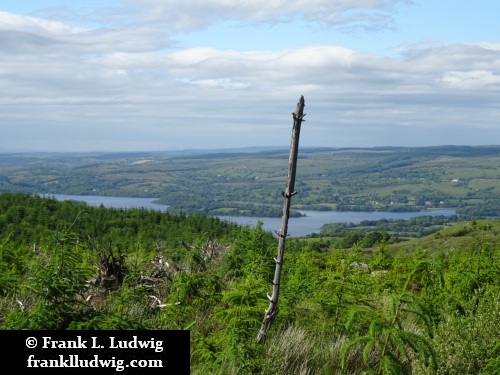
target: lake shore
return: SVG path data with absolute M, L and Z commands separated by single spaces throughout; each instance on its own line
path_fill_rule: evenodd
M 347 222 L 356 224 L 365 220 L 398 219 L 408 220 L 413 217 L 420 216 L 436 216 L 443 215 L 448 216 L 455 215 L 456 211 L 452 209 L 443 209 L 441 210 L 434 210 L 414 212 L 391 212 L 369 211 L 321 211 L 297 210 L 306 216 L 290 218 L 288 222 L 288 235 L 291 237 L 303 237 L 315 233 L 319 233 L 323 224 Z M 93 206 L 101 206 L 115 208 L 139 208 L 156 209 L 165 212 L 168 210 L 168 205 L 153 203 L 156 199 L 154 198 L 141 198 L 75 195 L 54 194 L 45 196 L 61 200 L 66 200 L 81 201 Z M 264 230 L 274 233 L 281 229 L 282 217 L 235 216 L 215 215 L 215 217 L 242 225 L 255 226 L 260 220 Z

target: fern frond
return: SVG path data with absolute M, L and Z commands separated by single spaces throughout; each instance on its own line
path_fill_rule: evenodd
M 380 357 L 380 365 L 381 373 L 385 375 L 410 375 L 410 373 L 406 367 L 401 363 L 397 357 L 390 353 L 386 355 Z M 379 373 L 380 375 L 380 370 Z

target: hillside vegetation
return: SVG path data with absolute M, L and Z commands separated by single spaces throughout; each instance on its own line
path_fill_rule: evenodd
M 383 237 L 371 247 L 354 246 L 342 248 L 304 239 L 287 239 L 278 314 L 265 343 L 257 345 L 256 336 L 268 303 L 266 296 L 270 291 L 278 240 L 259 226 L 254 227 L 240 226 L 202 215 L 180 215 L 142 209 L 125 210 L 100 207 L 24 194 L 0 193 L 0 329 L 75 330 L 136 329 L 145 330 L 170 329 L 191 331 L 191 374 L 208 374 L 499 374 L 500 364 L 500 228 L 498 220 L 481 220 L 456 223 L 421 239 L 388 244 Z

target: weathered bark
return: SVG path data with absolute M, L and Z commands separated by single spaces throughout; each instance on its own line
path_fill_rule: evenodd
M 305 105 L 303 96 L 301 96 L 296 107 L 296 111 L 292 114 L 293 118 L 293 125 L 289 159 L 288 173 L 285 190 L 282 194 L 284 199 L 281 230 L 277 233 L 279 238 L 278 251 L 278 255 L 275 259 L 276 265 L 273 283 L 273 291 L 271 296 L 267 295 L 270 302 L 269 306 L 265 313 L 261 327 L 257 335 L 257 343 L 261 342 L 265 339 L 273 321 L 278 312 L 278 303 L 280 283 L 284 255 L 285 245 L 288 229 L 288 222 L 290 211 L 291 201 L 291 197 L 297 194 L 294 189 L 295 185 L 295 181 L 299 141 L 301 124 L 305 115 L 303 111 Z

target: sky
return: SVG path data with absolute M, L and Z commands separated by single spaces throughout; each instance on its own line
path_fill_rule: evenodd
M 300 147 L 367 147 L 386 146 L 487 145 L 500 144 L 500 0 L 225 0 L 0 0 L 0 153 L 41 151 L 62 152 L 95 152 L 154 151 L 290 145 L 294 111 L 301 96 L 305 99 L 305 115 L 300 134 Z

